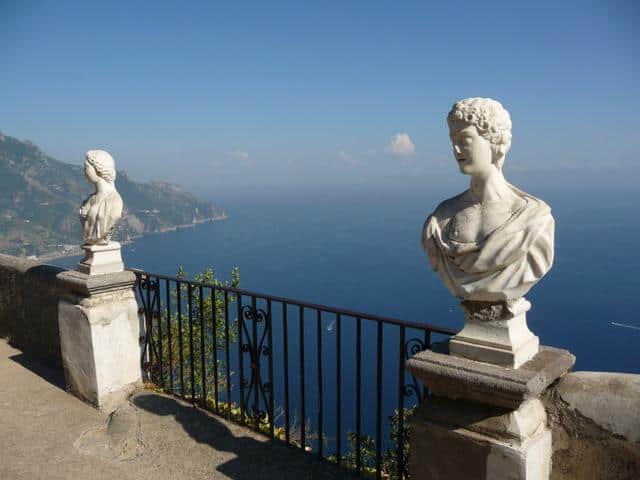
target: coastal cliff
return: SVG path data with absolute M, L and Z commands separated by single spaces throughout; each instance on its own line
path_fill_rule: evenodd
M 91 187 L 84 178 L 82 166 L 61 162 L 47 155 L 31 142 L 18 140 L 0 132 L 0 252 L 20 256 L 54 256 L 73 252 L 82 240 L 78 218 L 78 209 L 81 201 L 91 193 Z M 201 201 L 180 187 L 166 182 L 135 183 L 124 171 L 118 171 L 116 183 L 125 205 L 123 216 L 113 236 L 114 240 L 126 242 L 148 233 L 158 233 L 205 222 L 225 219 L 225 213 L 211 203 Z

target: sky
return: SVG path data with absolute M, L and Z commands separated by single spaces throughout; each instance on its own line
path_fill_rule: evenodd
M 336 185 L 402 188 L 459 179 L 447 133 L 446 116 L 455 100 L 477 96 L 496 98 L 509 110 L 513 124 L 513 145 L 505 164 L 505 172 L 517 178 L 545 181 L 629 184 L 640 180 L 640 152 L 638 65 L 633 54 L 638 51 L 640 9 L 634 1 L 542 1 L 528 2 L 330 1 L 316 2 L 128 1 L 0 0 L 0 132 L 34 142 L 58 160 L 80 164 L 87 149 L 104 148 L 113 154 L 118 167 L 136 179 L 173 181 L 198 191 L 220 192 Z

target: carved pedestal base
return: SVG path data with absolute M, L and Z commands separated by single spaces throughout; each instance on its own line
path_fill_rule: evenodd
M 121 245 L 117 242 L 112 241 L 105 245 L 83 245 L 82 247 L 85 252 L 85 256 L 79 263 L 77 267 L 77 271 L 90 275 L 95 275 L 119 272 L 124 271 L 124 266 L 121 255 Z
M 535 356 L 539 349 L 539 339 L 528 328 L 526 322 L 526 313 L 532 305 L 523 298 L 514 301 L 497 303 L 487 302 L 464 301 L 461 305 L 466 317 L 465 327 L 450 341 L 449 350 L 451 355 L 467 358 L 478 361 L 517 368 Z

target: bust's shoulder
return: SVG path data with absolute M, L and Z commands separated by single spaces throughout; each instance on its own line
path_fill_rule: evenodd
M 547 214 L 551 214 L 551 208 L 546 202 L 539 198 L 533 195 L 523 191 L 516 187 L 511 184 L 509 186 L 514 194 L 522 200 L 526 209 L 531 211 L 535 211 L 539 213 Z
M 472 203 L 469 190 L 466 190 L 461 193 L 443 201 L 439 204 L 431 215 L 440 221 L 454 216 L 461 210 L 467 207 Z
M 122 198 L 117 190 L 113 190 L 105 197 L 105 201 L 112 202 L 116 204 L 122 204 L 123 202 Z

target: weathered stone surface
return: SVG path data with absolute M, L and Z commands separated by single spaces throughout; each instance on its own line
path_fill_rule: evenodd
M 126 393 L 142 380 L 141 361 L 142 350 L 139 341 L 141 329 L 137 303 L 132 288 L 136 276 L 130 272 L 92 276 L 74 272 L 66 272 L 59 275 L 59 280 L 70 287 L 72 293 L 60 300 L 58 316 L 63 363 L 68 388 L 81 398 L 102 409 L 107 409 L 121 400 Z
M 36 261 L 0 254 L 0 336 L 9 339 L 12 344 L 33 355 L 56 365 L 62 365 L 57 319 L 58 313 L 58 299 L 64 292 L 64 287 L 56 282 L 56 277 L 63 269 Z
M 519 408 L 515 410 L 462 400 L 454 400 L 434 395 L 430 395 L 417 410 L 421 419 L 427 419 L 431 422 L 454 427 L 463 427 L 468 430 L 500 440 L 504 440 L 514 443 L 520 443 L 535 434 L 538 429 L 546 424 L 546 416 L 543 404 L 539 399 L 524 401 Z
M 555 387 L 561 398 L 572 408 L 604 429 L 635 443 L 640 443 L 640 375 L 608 372 L 575 372 L 564 377 Z
M 524 403 L 516 411 L 470 402 L 456 401 L 440 397 L 432 397 L 421 404 L 411 417 L 411 441 L 410 473 L 414 479 L 455 480 L 480 479 L 503 480 L 509 479 L 546 480 L 549 476 L 551 452 L 551 435 L 546 426 L 546 418 L 543 406 L 539 400 L 531 400 Z
M 638 439 L 638 430 L 640 399 L 638 392 L 638 375 L 621 374 L 604 372 L 574 372 L 565 376 L 545 393 L 543 400 L 548 416 L 548 423 L 553 435 L 553 461 L 552 480 L 615 480 L 640 478 L 640 443 Z
M 74 295 L 78 295 L 87 297 L 104 293 L 121 290 L 125 288 L 132 288 L 136 282 L 135 272 L 127 271 L 118 272 L 107 275 L 90 275 L 76 271 L 70 270 L 68 271 L 63 271 L 57 276 L 58 280 L 65 288 L 65 290 L 70 292 Z
M 548 386 L 571 369 L 575 362 L 575 358 L 569 351 L 548 347 L 541 347 L 537 355 L 517 369 L 481 362 L 428 350 L 418 353 L 406 362 L 406 368 L 414 375 L 422 380 L 435 394 L 449 398 L 466 400 L 514 409 L 518 407 L 523 401 L 539 397 Z

